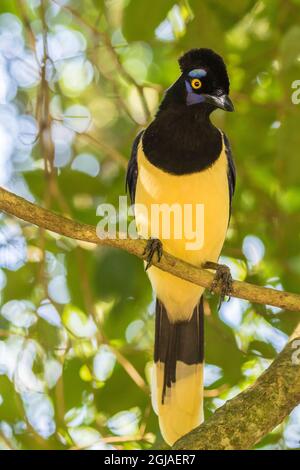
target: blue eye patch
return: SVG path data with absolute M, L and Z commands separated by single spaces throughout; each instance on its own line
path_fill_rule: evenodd
M 192 78 L 201 78 L 207 75 L 207 71 L 203 69 L 194 69 L 188 73 L 188 76 Z

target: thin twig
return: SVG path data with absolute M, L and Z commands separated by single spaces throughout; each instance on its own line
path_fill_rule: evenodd
M 97 234 L 95 227 L 91 225 L 82 224 L 64 217 L 31 203 L 20 197 L 0 187 L 0 209 L 25 221 L 70 238 L 100 245 L 106 245 L 122 249 L 144 260 L 145 254 L 146 240 L 125 238 L 124 239 L 120 233 L 118 238 L 112 238 L 106 233 Z M 234 281 L 232 287 L 231 296 L 240 298 L 255 303 L 274 306 L 293 311 L 300 312 L 300 295 L 239 281 Z M 187 263 L 164 252 L 160 261 L 153 259 L 153 264 L 163 270 L 197 285 L 207 288 L 211 288 L 214 277 L 213 273 Z M 220 293 L 220 288 L 216 287 L 213 292 Z
M 97 38 L 102 40 L 103 43 L 110 55 L 118 71 L 125 81 L 135 87 L 139 95 L 145 116 L 146 120 L 150 119 L 151 115 L 146 98 L 144 92 L 144 86 L 140 84 L 136 81 L 132 75 L 127 72 L 122 63 L 119 56 L 111 42 L 109 35 L 88 22 L 85 18 L 83 18 L 77 10 L 73 8 L 68 5 L 64 5 L 60 4 L 57 0 L 51 0 L 56 4 L 62 8 L 69 11 L 75 18 Z
M 186 449 L 193 450 L 241 450 L 250 449 L 284 420 L 300 401 L 300 364 L 298 351 L 300 340 L 300 327 L 297 328 L 287 345 L 270 366 L 257 380 L 254 384 L 231 400 L 229 400 L 221 407 L 206 421 L 200 426 L 177 441 L 172 448 L 176 450 Z M 292 341 L 297 338 L 297 343 Z
M 26 30 L 27 30 L 29 40 L 28 41 L 31 48 L 34 54 L 37 64 L 40 65 L 39 62 L 37 55 L 36 48 L 36 40 L 34 32 L 31 26 L 31 23 L 28 15 L 26 10 L 26 6 L 23 4 L 27 2 L 23 0 L 17 0 L 18 8 L 21 18 Z
M 128 163 L 128 162 L 124 156 L 113 147 L 103 141 L 98 139 L 92 135 L 87 133 L 83 133 L 78 136 L 88 141 L 92 144 L 101 150 L 108 156 L 117 163 L 124 168 L 126 168 Z
M 5 435 L 5 433 L 0 430 L 0 438 L 4 443 L 7 449 L 12 450 L 13 450 L 13 448 L 9 440 Z

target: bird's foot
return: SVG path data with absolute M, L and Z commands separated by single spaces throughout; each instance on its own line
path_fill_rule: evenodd
M 208 269 L 212 269 L 216 271 L 215 276 L 211 285 L 210 290 L 212 293 L 218 286 L 220 290 L 220 299 L 219 308 L 224 300 L 226 295 L 229 296 L 229 301 L 232 288 L 233 281 L 230 270 L 229 266 L 208 261 L 202 265 L 203 268 Z
M 153 238 L 151 238 L 147 240 L 147 242 L 143 255 L 147 263 L 145 269 L 146 272 L 150 266 L 153 264 L 153 258 L 156 253 L 158 263 L 161 259 L 163 252 L 163 247 L 162 243 L 159 239 Z

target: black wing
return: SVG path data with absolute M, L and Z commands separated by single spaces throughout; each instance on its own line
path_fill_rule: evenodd
M 234 163 L 230 144 L 228 139 L 226 135 L 223 133 L 224 142 L 225 146 L 225 150 L 227 158 L 228 164 L 228 173 L 227 171 L 229 189 L 230 207 L 230 216 L 231 214 L 232 199 L 234 194 L 236 182 L 236 172 Z
M 135 196 L 136 186 L 138 174 L 137 158 L 137 154 L 138 146 L 144 130 L 142 130 L 136 137 L 133 143 L 131 154 L 131 157 L 128 164 L 126 178 L 126 191 L 128 189 L 132 205 L 135 201 Z

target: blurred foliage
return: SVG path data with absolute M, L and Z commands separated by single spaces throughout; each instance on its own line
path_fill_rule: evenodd
M 146 2 L 129 0 L 9 0 L 0 2 L 0 184 L 30 200 L 90 224 L 97 224 L 96 207 L 102 202 L 118 203 L 118 196 L 124 193 L 125 166 L 134 136 L 154 113 L 163 92 L 178 77 L 177 57 L 191 47 L 212 47 L 223 55 L 228 65 L 231 79 L 231 93 L 236 109 L 235 114 L 215 113 L 213 119 L 230 137 L 238 171 L 238 179 L 231 223 L 224 251 L 224 261 L 230 265 L 235 278 L 292 291 L 299 290 L 300 258 L 300 188 L 299 184 L 300 106 L 292 103 L 292 83 L 300 77 L 300 0 L 243 0 L 221 1 L 171 0 Z M 120 251 L 77 243 L 28 225 L 2 214 L 0 220 L 0 448 L 34 449 L 113 448 L 147 448 L 160 439 L 157 420 L 150 406 L 149 383 L 153 343 L 154 308 L 150 286 L 140 261 Z M 206 415 L 252 383 L 282 348 L 299 319 L 295 314 L 234 299 L 224 304 L 218 315 L 216 299 L 208 297 L 206 308 Z M 285 422 L 264 439 L 257 447 L 275 449 L 300 448 L 300 411 L 298 407 Z

